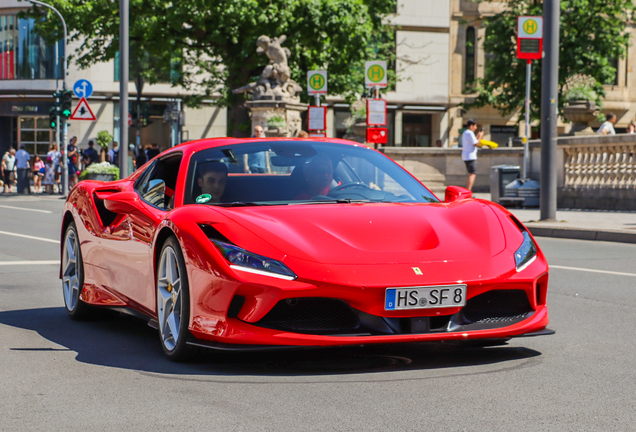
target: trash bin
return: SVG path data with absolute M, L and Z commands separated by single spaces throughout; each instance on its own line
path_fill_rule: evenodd
M 497 165 L 491 167 L 490 180 L 490 185 L 491 199 L 493 202 L 500 203 L 502 197 L 504 197 L 505 186 L 512 182 L 520 177 L 520 167 L 511 165 Z

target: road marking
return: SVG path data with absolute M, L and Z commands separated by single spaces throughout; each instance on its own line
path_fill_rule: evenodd
M 11 209 L 29 211 L 42 213 L 51 214 L 54 212 L 50 211 L 42 210 L 17 207 L 12 206 L 0 205 L 0 208 L 4 208 Z
M 59 244 L 60 243 L 58 240 L 54 240 L 45 238 L 31 236 L 27 235 L 8 232 L 2 231 L 0 231 L 0 234 L 25 238 L 30 239 Z
M 601 270 L 591 269 L 580 268 L 561 266 L 553 265 L 549 265 L 549 268 L 552 268 L 568 270 L 588 272 L 607 274 L 636 277 L 636 273 L 632 273 L 618 272 Z
M 10 261 L 0 262 L 0 266 L 21 265 L 59 265 L 61 261 L 57 260 L 44 260 L 40 261 Z

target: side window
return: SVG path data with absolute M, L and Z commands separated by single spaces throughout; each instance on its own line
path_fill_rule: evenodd
M 169 210 L 174 207 L 176 183 L 182 158 L 181 153 L 171 154 L 161 159 L 155 161 L 148 167 L 146 171 L 138 180 L 135 188 L 143 200 L 152 205 L 161 209 Z

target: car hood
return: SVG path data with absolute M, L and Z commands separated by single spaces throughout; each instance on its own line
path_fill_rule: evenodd
M 505 239 L 499 220 L 488 204 L 477 200 L 466 200 L 449 204 L 405 204 L 397 203 L 331 204 L 247 207 L 222 209 L 224 214 L 284 254 L 298 259 L 329 264 L 377 264 L 450 261 L 482 259 L 498 255 L 505 247 Z M 249 250 L 249 245 L 241 245 Z

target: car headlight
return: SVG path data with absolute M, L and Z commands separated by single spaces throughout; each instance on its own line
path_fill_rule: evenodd
M 236 270 L 242 271 L 289 280 L 294 280 L 298 277 L 286 266 L 282 262 L 265 257 L 245 250 L 234 245 L 216 240 L 210 239 L 228 262 L 230 263 L 230 267 Z
M 537 255 L 537 248 L 534 242 L 528 232 L 522 232 L 523 238 L 523 242 L 517 250 L 514 255 L 516 267 L 516 271 L 521 271 L 533 262 Z

